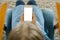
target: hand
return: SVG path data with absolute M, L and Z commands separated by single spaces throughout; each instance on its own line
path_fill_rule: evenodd
M 36 24 L 36 18 L 33 12 L 32 15 L 32 23 L 35 24 Z M 24 13 L 23 13 L 20 18 L 20 22 L 23 23 L 24 21 Z

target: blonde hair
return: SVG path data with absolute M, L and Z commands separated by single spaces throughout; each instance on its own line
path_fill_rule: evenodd
M 9 40 L 44 40 L 44 37 L 37 26 L 36 27 L 33 23 L 29 22 L 24 22 L 23 24 L 19 25 L 20 26 L 16 28 L 11 31 L 9 36 L 8 39 Z

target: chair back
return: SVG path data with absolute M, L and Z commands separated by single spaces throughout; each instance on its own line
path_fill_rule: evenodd
M 58 24 L 59 34 L 60 32 L 60 2 L 59 4 L 57 1 L 56 6 L 58 17 Z
M 0 40 L 2 40 L 2 38 L 4 26 L 5 17 L 6 13 L 7 3 L 4 3 L 4 5 L 3 3 L 1 7 L 0 5 Z

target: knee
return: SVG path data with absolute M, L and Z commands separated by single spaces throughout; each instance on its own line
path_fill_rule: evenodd
M 7 9 L 7 12 L 5 13 L 10 14 L 12 11 L 12 9 Z
M 53 18 L 54 20 L 54 14 L 53 10 L 46 8 L 44 9 L 42 9 L 43 15 L 52 19 Z

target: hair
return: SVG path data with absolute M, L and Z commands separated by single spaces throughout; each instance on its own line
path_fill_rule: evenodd
M 23 22 L 25 23 L 21 24 L 17 27 L 12 30 L 9 35 L 8 40 L 44 40 L 44 37 L 38 27 L 33 24 L 34 23 L 28 22 Z

